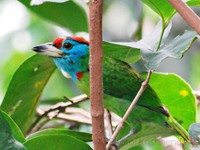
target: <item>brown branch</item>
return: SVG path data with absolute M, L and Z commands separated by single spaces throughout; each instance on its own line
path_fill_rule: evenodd
M 50 121 L 55 118 L 61 120 L 68 121 L 66 122 L 71 123 L 76 124 L 76 125 L 81 123 L 82 124 L 87 124 L 91 125 L 91 117 L 90 113 L 86 111 L 81 108 L 71 107 L 66 107 L 68 108 L 64 111 L 66 112 L 60 113 L 59 111 L 53 112 L 55 111 L 48 113 L 48 115 L 44 117 L 48 117 L 48 118 L 39 124 L 34 131 L 31 132 L 35 132 L 41 129 L 42 127 L 44 130 L 43 126 Z M 45 112 L 46 111 L 41 108 L 37 108 L 37 112 L 39 115 L 43 115 Z
M 105 109 L 105 117 L 107 125 L 108 133 L 109 133 L 109 137 L 111 137 L 113 133 L 113 128 L 112 123 L 111 114 L 109 110 Z
M 110 111 L 107 109 L 105 109 L 105 119 L 107 126 L 109 136 L 110 138 L 113 134 L 113 131 L 112 118 Z M 110 147 L 110 150 L 117 150 L 117 146 L 114 145 Z
M 81 108 L 71 107 L 67 107 L 63 113 L 58 110 L 54 111 L 48 113 L 45 117 L 49 117 L 47 119 L 37 125 L 36 129 L 33 131 L 32 129 L 31 133 L 34 132 L 35 132 L 41 129 L 44 125 L 50 121 L 55 118 L 56 119 L 62 120 L 73 123 L 78 124 L 87 124 L 91 125 L 91 117 L 90 113 L 86 111 Z M 43 115 L 46 111 L 41 108 L 37 108 L 37 112 L 39 115 Z M 48 110 L 50 110 L 49 108 Z
M 194 12 L 190 7 L 181 0 L 168 0 L 168 1 L 177 11 L 190 26 L 200 35 L 200 19 Z
M 83 95 L 77 96 L 69 100 L 71 101 L 67 102 L 64 103 L 62 102 L 56 104 L 52 107 L 50 108 L 38 117 L 29 128 L 26 134 L 27 134 L 27 135 L 31 133 L 34 127 L 39 123 L 42 118 L 47 116 L 50 112 L 55 111 L 57 111 L 57 113 L 64 111 L 66 108 L 67 107 L 74 105 L 88 99 L 88 98 L 84 93 Z
M 196 100 L 196 105 L 198 106 L 200 103 L 200 91 L 193 91 L 194 96 L 195 94 Z
M 133 109 L 140 97 L 143 93 L 148 85 L 152 71 L 150 70 L 149 69 L 148 74 L 146 80 L 142 83 L 140 88 L 137 94 L 133 100 L 131 104 L 123 117 L 121 121 L 118 125 L 115 131 L 114 132 L 114 133 L 108 142 L 106 146 L 106 149 L 108 150 L 110 146 L 111 146 L 113 142 L 116 138 L 122 128 L 124 123 Z
M 92 137 L 94 146 L 94 150 L 105 150 L 106 143 L 105 140 L 105 135 L 104 118 L 103 97 L 103 92 L 102 65 L 103 58 L 102 43 L 102 16 L 103 0 L 91 0 L 90 3 L 90 11 L 89 20 L 90 26 L 89 30 L 90 40 L 90 95 L 91 105 L 92 127 Z

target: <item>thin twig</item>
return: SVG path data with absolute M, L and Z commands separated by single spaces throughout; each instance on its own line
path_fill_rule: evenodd
M 48 118 L 47 119 L 43 121 L 43 122 L 39 124 L 37 128 L 36 128 L 34 132 L 39 131 L 45 124 L 51 120 L 52 119 Z
M 200 91 L 193 91 L 194 96 L 195 94 L 196 100 L 196 105 L 198 106 L 200 103 Z
M 103 96 L 103 89 L 102 64 L 103 60 L 102 39 L 102 18 L 103 4 L 103 0 L 91 0 L 90 3 L 89 25 L 90 45 L 90 98 L 91 102 L 90 109 L 91 107 L 92 125 L 92 137 L 94 146 L 94 150 L 105 150 L 106 148 L 105 132 L 104 121 L 104 117 Z
M 130 130 L 128 134 L 127 134 L 123 137 L 117 141 L 118 146 L 119 145 L 123 142 L 125 141 L 133 135 L 135 134 L 135 130 Z
M 60 110 L 57 112 L 55 112 L 57 113 L 52 116 L 48 116 L 48 118 L 46 120 L 39 124 L 35 131 L 35 132 L 40 130 L 44 125 L 54 118 L 56 118 L 60 112 Z M 61 109 L 62 113 L 65 109 Z M 60 108 L 60 107 L 59 106 L 59 108 Z M 49 110 L 50 110 L 50 109 L 49 108 Z M 48 114 L 47 113 L 47 115 L 48 115 Z
M 148 74 L 146 80 L 143 82 L 142 83 L 140 88 L 137 94 L 133 100 L 131 104 L 123 117 L 121 121 L 114 132 L 112 136 L 108 142 L 106 146 L 106 149 L 108 150 L 110 146 L 111 146 L 113 142 L 116 138 L 122 128 L 124 123 L 128 117 L 134 107 L 142 94 L 145 90 L 148 85 L 152 71 L 150 70 L 149 69 Z
M 111 137 L 113 133 L 113 129 L 111 116 L 110 111 L 107 109 L 105 109 L 105 117 L 107 125 L 109 136 L 110 137 Z
M 190 26 L 200 35 L 200 19 L 190 7 L 185 3 L 181 0 L 168 0 L 168 1 L 177 11 Z
M 108 133 L 110 138 L 113 134 L 113 131 L 112 118 L 110 111 L 107 109 L 105 109 L 105 118 L 107 125 Z M 117 150 L 117 147 L 114 145 L 113 144 L 110 148 L 110 150 Z
M 54 107 L 52 107 L 46 111 L 36 119 L 33 123 L 29 128 L 27 132 L 27 136 L 30 132 L 31 134 L 31 132 L 35 126 L 39 123 L 42 118 L 47 116 L 50 112 L 58 110 L 58 112 L 61 112 L 65 110 L 67 106 L 68 107 L 74 105 L 88 99 L 87 95 L 83 94 L 82 95 L 74 97 L 75 98 L 70 99 L 70 101 L 68 102 L 63 103 L 63 102 L 58 103 L 54 105 L 52 106 Z
M 68 122 L 72 122 L 78 124 L 86 124 L 90 125 L 92 124 L 91 121 L 91 117 L 90 112 L 87 111 L 81 108 L 73 107 L 67 107 L 67 108 L 64 113 L 59 113 L 56 111 L 55 113 L 54 111 L 49 113 L 46 117 L 51 118 L 49 119 L 54 118 L 61 120 L 67 121 Z M 111 115 L 113 115 L 112 120 L 112 124 L 114 124 L 114 126 L 118 126 L 117 125 L 121 120 L 122 119 L 117 116 L 113 114 Z M 37 114 L 42 115 L 47 110 L 45 106 L 44 108 L 42 107 L 38 107 L 36 111 L 37 111 Z M 105 122 L 106 120 L 106 114 L 105 116 Z

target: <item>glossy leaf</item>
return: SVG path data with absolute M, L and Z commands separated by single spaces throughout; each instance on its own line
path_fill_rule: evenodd
M 189 6 L 200 6 L 200 1 L 198 0 L 188 0 L 187 3 Z
M 175 134 L 174 130 L 168 129 L 162 126 L 149 123 L 145 124 L 145 122 L 142 126 L 142 129 L 136 134 L 131 135 L 131 136 L 121 143 L 120 144 L 120 150 L 125 150 L 133 148 L 142 144 L 142 145 L 149 142 L 149 143 L 154 142 L 155 142 L 156 138 L 162 135 L 162 137 L 164 137 Z
M 161 17 L 163 21 L 164 28 L 166 27 L 173 16 L 176 12 L 176 10 L 172 7 L 168 1 L 168 0 L 141 0 L 147 5 Z M 199 0 L 183 0 L 190 6 L 199 6 L 200 4 Z
M 141 60 L 141 55 L 140 50 L 136 48 L 132 48 L 127 46 L 120 45 L 113 43 L 105 42 L 104 40 L 103 45 L 103 49 L 104 55 L 108 56 L 109 57 L 117 59 L 128 62 L 129 63 L 133 63 L 139 60 L 140 58 Z
M 129 148 L 129 150 L 147 150 L 145 149 L 152 150 L 165 150 L 165 149 L 158 140 L 150 140 L 152 141 L 148 141 L 137 146 Z
M 146 4 L 159 15 L 162 19 L 165 27 L 167 26 L 171 18 L 175 13 L 175 9 L 171 6 L 167 0 L 144 0 L 142 1 Z
M 191 46 L 193 42 L 197 39 L 197 35 L 196 32 L 192 31 L 185 31 L 183 34 L 179 35 L 175 38 L 170 41 L 171 42 L 167 44 L 163 43 L 163 44 L 158 51 L 153 50 L 144 48 L 140 49 L 142 50 L 143 59 L 147 62 L 146 67 L 151 70 L 156 70 L 161 62 L 168 57 L 172 57 L 174 58 L 181 59 L 184 55 L 184 54 Z
M 178 123 L 179 122 L 187 131 L 191 123 L 196 122 L 196 113 L 195 98 L 192 92 L 192 90 L 190 86 L 182 79 L 178 76 L 174 74 L 153 73 L 150 80 L 150 84 L 152 87 L 156 92 L 160 98 L 165 107 L 167 108 L 172 116 L 177 119 Z
M 88 30 L 88 22 L 86 13 L 84 9 L 80 5 L 73 1 L 72 0 L 64 2 L 65 3 L 59 3 L 45 2 L 45 3 L 41 5 L 37 5 L 31 6 L 30 4 L 31 0 L 18 0 L 23 4 L 29 9 L 38 15 L 48 20 L 68 29 L 75 33 L 76 32 L 84 31 L 87 32 Z
M 53 129 L 47 129 L 45 130 L 39 131 L 35 133 L 30 135 L 27 139 L 28 140 L 30 140 L 36 138 L 40 136 L 56 135 L 67 135 L 73 137 L 82 141 L 87 142 L 92 141 L 92 135 L 88 133 L 80 132 L 69 130 Z
M 188 2 L 187 0 L 187 4 L 190 6 L 200 6 L 200 1 L 198 0 L 189 0 Z
M 197 39 L 198 36 L 196 32 L 192 31 L 186 31 L 182 34 L 173 39 L 168 43 L 166 43 L 166 38 L 169 33 L 170 27 L 166 29 L 164 33 L 162 38 L 163 38 L 159 48 L 157 50 L 158 42 L 159 41 L 157 37 L 158 36 L 153 36 L 153 34 L 154 32 L 154 35 L 158 35 L 159 29 L 161 25 L 160 23 L 150 35 L 152 35 L 140 41 L 136 42 L 118 42 L 115 44 L 130 46 L 128 47 L 136 48 L 140 48 L 141 50 L 143 59 L 146 61 L 146 67 L 151 70 L 156 70 L 162 61 L 168 57 L 172 57 L 174 58 L 181 59 L 187 51 L 191 46 L 193 42 Z M 156 40 L 151 40 L 154 39 Z
M 9 123 L 5 116 L 5 112 L 4 114 L 0 109 L 0 140 L 1 138 L 0 143 L 0 149 L 3 150 L 26 150 L 26 149 L 23 145 L 23 144 L 16 140 L 13 135 L 12 130 L 10 125 L 8 125 L 12 122 Z M 16 137 L 16 134 L 15 135 Z
M 35 138 L 31 139 L 24 143 L 28 150 L 38 150 L 42 149 L 53 150 L 64 150 L 68 149 L 75 150 L 92 150 L 92 148 L 84 142 L 68 135 L 47 135 L 43 136 L 39 136 Z
M 24 134 L 26 132 L 29 126 L 40 96 L 42 91 L 54 70 L 55 70 L 55 66 L 50 58 L 44 56 L 36 55 L 26 60 L 18 69 L 15 73 L 9 85 L 8 89 L 4 98 L 2 104 L 1 108 L 12 117 L 12 118 L 17 124 Z
M 18 141 L 22 143 L 25 142 L 25 138 L 23 134 L 17 125 L 12 118 L 8 116 L 9 115 L 4 112 L 2 110 L 1 112 L 5 118 L 7 122 L 8 122 L 11 129 L 12 134 L 14 138 Z

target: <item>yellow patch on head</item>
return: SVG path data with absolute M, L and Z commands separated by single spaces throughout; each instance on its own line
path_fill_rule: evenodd
M 179 94 L 183 96 L 184 97 L 185 97 L 189 94 L 188 91 L 184 90 L 180 91 Z

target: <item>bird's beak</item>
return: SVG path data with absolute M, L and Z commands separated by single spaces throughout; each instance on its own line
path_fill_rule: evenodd
M 54 57 L 63 57 L 63 55 L 64 53 L 60 50 L 58 48 L 54 47 L 52 43 L 47 43 L 45 44 L 39 45 L 32 48 L 32 50 L 40 54 L 49 56 Z

